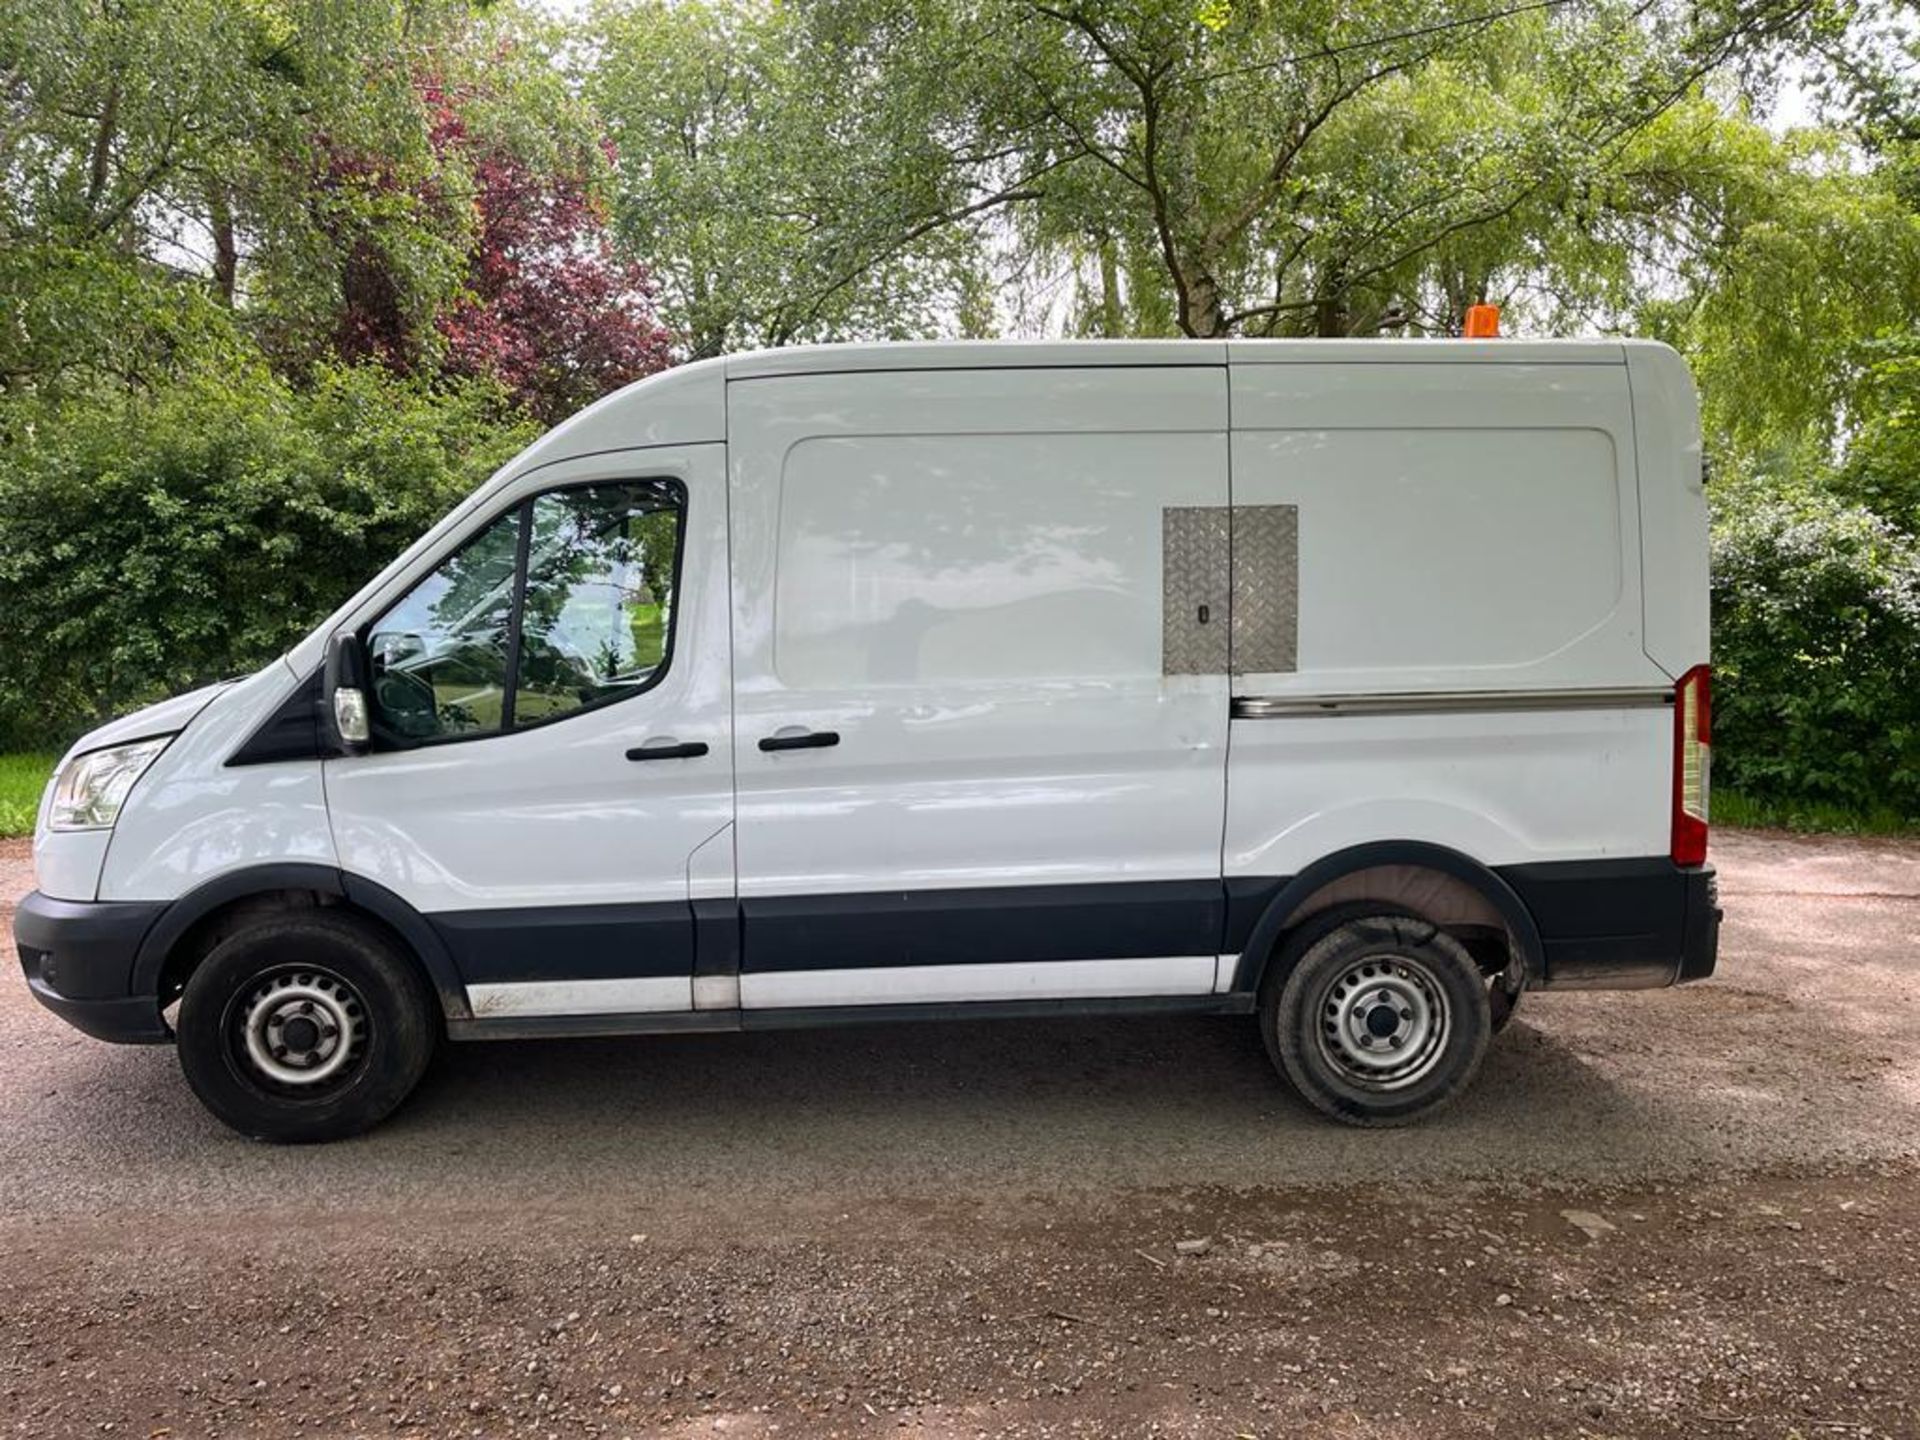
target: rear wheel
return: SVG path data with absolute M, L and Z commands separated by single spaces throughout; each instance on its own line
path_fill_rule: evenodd
M 412 1092 L 432 1055 L 438 1034 L 433 997 L 416 968 L 379 930 L 353 916 L 318 910 L 263 918 L 222 939 L 187 979 L 176 1028 L 180 1063 L 191 1088 L 210 1111 L 231 1127 L 254 1138 L 285 1143 L 324 1141 L 360 1133 L 379 1123 Z
M 1523 991 L 1519 986 L 1511 983 L 1504 973 L 1490 979 L 1488 993 L 1489 997 L 1492 1031 L 1496 1035 L 1504 1031 L 1518 1012 Z
M 1262 1032 L 1275 1064 L 1310 1105 L 1337 1119 L 1362 1127 L 1410 1123 L 1449 1104 L 1474 1079 L 1494 1028 L 1486 979 L 1462 945 L 1429 922 L 1401 913 L 1347 914 L 1323 917 L 1296 934 L 1276 958 L 1274 980 L 1262 991 Z

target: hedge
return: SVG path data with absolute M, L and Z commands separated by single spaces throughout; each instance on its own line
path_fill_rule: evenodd
M 1920 543 L 1883 517 L 1814 488 L 1763 489 L 1745 484 L 1717 495 L 1712 557 L 1715 782 L 1761 800 L 1920 816 Z
M 57 745 L 115 713 L 213 679 L 247 672 L 281 652 L 530 438 L 533 432 L 488 385 L 425 386 L 364 366 L 321 372 L 299 391 L 264 371 L 188 377 L 161 389 L 43 406 L 24 399 L 0 407 L 0 748 Z

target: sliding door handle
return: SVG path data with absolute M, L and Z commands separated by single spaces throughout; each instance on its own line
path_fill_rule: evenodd
M 764 752 L 833 747 L 840 743 L 840 734 L 835 731 L 806 731 L 801 733 L 779 734 L 762 738 L 758 743 L 758 748 Z
M 651 744 L 629 749 L 624 753 L 629 761 L 645 761 L 699 757 L 710 753 L 707 742 L 692 742 Z

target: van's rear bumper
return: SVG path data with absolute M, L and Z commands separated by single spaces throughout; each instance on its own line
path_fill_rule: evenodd
M 1541 938 L 1544 988 L 1591 989 L 1653 988 L 1707 978 L 1716 968 L 1720 919 L 1715 872 L 1712 867 L 1682 868 L 1663 858 L 1515 865 L 1498 870 L 1533 915 Z
M 19 902 L 14 919 L 14 936 L 29 989 L 40 1003 L 86 1034 L 104 1040 L 123 1043 L 158 1043 L 171 1039 L 171 1033 L 161 1016 L 157 996 L 132 994 L 133 964 L 142 939 L 167 906 L 163 903 L 66 901 L 50 898 L 35 891 Z

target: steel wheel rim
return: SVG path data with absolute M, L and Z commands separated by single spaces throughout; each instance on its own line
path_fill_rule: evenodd
M 367 1006 L 353 986 L 329 969 L 310 967 L 283 967 L 257 979 L 236 1003 L 231 1036 L 237 1059 L 260 1081 L 282 1090 L 310 1095 L 345 1082 L 365 1053 L 371 1029 Z
M 1392 1092 L 1417 1084 L 1439 1066 L 1451 1028 L 1451 1005 L 1438 976 L 1425 963 L 1399 955 L 1372 955 L 1348 963 L 1322 987 L 1315 1008 L 1315 1034 L 1320 1055 L 1346 1082 L 1370 1091 Z

